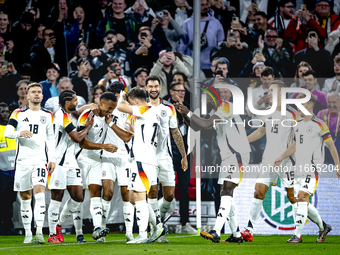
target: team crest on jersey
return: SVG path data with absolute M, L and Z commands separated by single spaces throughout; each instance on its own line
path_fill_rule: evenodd
M 128 115 L 125 113 L 121 113 L 121 117 L 124 118 Z
M 165 110 L 161 110 L 161 115 L 162 117 L 166 117 L 167 115 L 166 111 Z
M 40 119 L 41 123 L 44 124 L 46 123 L 46 117 L 45 116 L 41 116 Z
M 312 125 L 311 127 L 310 125 L 307 129 L 307 133 L 312 133 L 313 129 Z
M 58 187 L 60 182 L 58 181 L 60 180 L 55 180 L 55 183 L 54 183 L 56 187 Z

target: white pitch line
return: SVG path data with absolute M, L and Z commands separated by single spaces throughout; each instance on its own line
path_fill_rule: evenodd
M 15 247 L 1 247 L 0 250 L 9 249 L 13 249 L 30 248 L 47 247 L 61 246 L 78 245 L 85 245 L 89 243 L 92 244 L 97 243 L 99 242 L 95 242 L 91 241 L 92 242 L 88 242 L 81 244 L 83 243 L 67 243 L 55 244 L 51 244 L 44 246 L 40 245 L 34 246 L 24 246 L 26 245 Z M 198 235 L 187 235 L 183 236 L 167 236 L 168 239 L 175 238 L 183 238 L 187 237 L 200 236 Z M 127 240 L 125 239 L 121 240 L 114 240 L 106 241 L 106 243 L 114 242 L 118 242 L 125 241 Z

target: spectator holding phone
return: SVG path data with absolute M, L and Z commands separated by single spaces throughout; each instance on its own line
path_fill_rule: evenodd
M 325 82 L 323 86 L 322 91 L 327 93 L 335 91 L 334 92 L 340 93 L 340 54 L 338 54 L 334 59 L 334 70 L 335 76 L 331 78 L 325 80 Z
M 87 44 L 83 43 L 80 43 L 76 49 L 75 55 L 69 62 L 68 68 L 68 72 L 71 73 L 75 71 L 77 71 L 77 62 L 79 59 L 83 59 L 92 58 L 90 55 L 90 49 Z
M 112 84 L 117 81 L 123 83 L 125 87 L 125 92 L 128 92 L 131 88 L 131 84 L 129 79 L 127 76 L 121 75 L 121 68 L 119 60 L 115 59 L 113 59 L 111 63 L 107 69 L 107 74 L 97 83 L 100 85 L 102 85 L 106 87 L 107 88 Z
M 140 27 L 147 26 L 151 27 L 152 20 L 156 17 L 156 16 L 153 10 L 147 4 L 145 0 L 136 0 L 134 4 L 126 10 L 125 9 L 125 14 L 128 14 L 133 16 L 135 21 L 135 31 L 139 31 Z

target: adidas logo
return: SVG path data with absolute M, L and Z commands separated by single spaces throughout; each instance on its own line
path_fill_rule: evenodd
M 75 219 L 74 217 L 74 220 L 81 220 L 81 219 L 78 215 Z
M 217 217 L 222 217 L 222 214 L 220 213 L 218 213 Z
M 294 132 L 298 132 L 298 128 L 297 130 Z
M 99 127 L 97 123 L 94 127 Z
M 29 121 L 27 117 L 22 121 L 25 122 L 29 122 Z
M 302 224 L 302 222 L 303 221 L 300 220 L 296 221 L 296 224 Z
M 126 222 L 130 222 L 130 221 L 127 217 L 125 220 Z
M 94 215 L 102 215 L 102 212 L 98 212 Z
M 305 185 L 302 187 L 308 189 L 308 185 Z
M 44 183 L 44 179 L 40 179 L 42 180 L 39 180 L 39 183 Z
M 137 219 L 138 222 L 140 220 L 138 216 Z
M 25 219 L 30 218 L 26 215 L 23 215 L 22 218 L 27 218 Z

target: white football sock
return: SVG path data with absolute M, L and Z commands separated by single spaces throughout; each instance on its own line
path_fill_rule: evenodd
M 32 218 L 32 212 L 31 203 L 31 199 L 27 199 L 29 200 L 21 200 L 21 216 L 25 231 L 25 236 L 32 236 L 31 226 Z
M 99 197 L 92 197 L 90 201 L 90 211 L 92 216 L 94 229 L 101 227 L 102 215 L 102 205 L 101 198 Z
M 72 213 L 69 212 L 68 203 L 71 198 L 68 200 L 67 200 L 63 207 L 63 208 L 60 214 L 58 224 L 56 224 L 62 226 L 64 222 L 65 222 L 67 218 L 71 217 Z
M 111 201 L 107 201 L 102 198 L 102 210 L 103 212 L 101 224 L 102 228 L 106 228 L 106 225 L 110 209 Z
M 298 202 L 298 210 L 297 210 L 295 226 L 296 227 L 294 233 L 296 236 L 300 238 L 301 237 L 301 233 L 307 218 L 308 210 L 308 203 L 306 202 Z
M 82 231 L 83 221 L 83 203 L 81 202 L 76 208 L 74 213 L 73 214 L 73 222 L 75 227 L 76 235 L 76 236 L 83 235 L 83 229 Z
M 164 196 L 161 200 L 160 204 L 159 205 L 160 211 L 160 215 L 161 219 L 165 216 L 168 211 L 169 211 L 170 207 L 172 201 L 168 202 L 170 201 L 165 200 Z
M 148 206 L 145 199 L 141 201 L 136 201 L 135 204 L 136 208 L 136 212 L 137 224 L 139 228 L 139 235 L 140 235 L 145 238 L 147 237 L 147 230 L 149 214 Z
M 259 219 L 262 208 L 263 200 L 255 198 L 254 199 L 253 197 L 251 206 L 250 208 L 249 219 L 247 228 L 252 235 L 254 230 L 254 229 L 258 220 Z
M 294 223 L 295 225 L 296 218 L 297 208 L 298 210 L 297 202 L 293 204 L 292 205 L 292 210 Z
M 157 225 L 156 221 L 156 217 L 153 209 L 150 204 L 146 204 L 148 205 L 149 213 L 149 223 L 151 223 L 151 224 L 154 228 L 155 229 L 156 227 L 156 223 Z
M 133 205 L 129 202 L 123 202 L 123 210 L 124 218 L 126 229 L 126 234 L 132 234 L 133 230 L 134 216 L 134 211 L 135 209 Z
M 153 210 L 156 217 L 156 224 L 158 224 L 162 221 L 161 220 L 160 210 L 157 198 L 153 199 L 148 199 L 148 204 L 150 204 L 150 205 Z
M 313 222 L 318 225 L 318 226 L 321 232 L 322 231 L 324 230 L 323 222 L 319 214 L 319 213 L 315 207 L 311 204 L 309 204 L 308 207 L 308 218 Z
M 61 202 L 55 200 L 51 200 L 48 210 L 48 214 L 49 230 L 50 236 L 55 235 L 56 233 L 56 226 L 58 222 L 59 216 L 59 212 L 61 204 Z
M 45 194 L 46 193 L 42 192 L 34 195 L 35 199 L 34 216 L 34 217 L 36 224 L 36 234 L 42 234 L 42 229 L 44 221 L 45 215 L 46 206 L 45 203 Z
M 216 220 L 215 224 L 214 229 L 219 236 L 220 236 L 220 233 L 223 226 L 230 211 L 232 198 L 231 196 L 221 196 L 221 201 L 220 206 Z
M 237 238 L 241 236 L 240 231 L 237 220 L 237 215 L 236 208 L 234 200 L 234 199 L 232 196 L 231 205 L 230 211 L 227 217 L 227 220 L 230 228 L 234 237 L 238 237 Z

